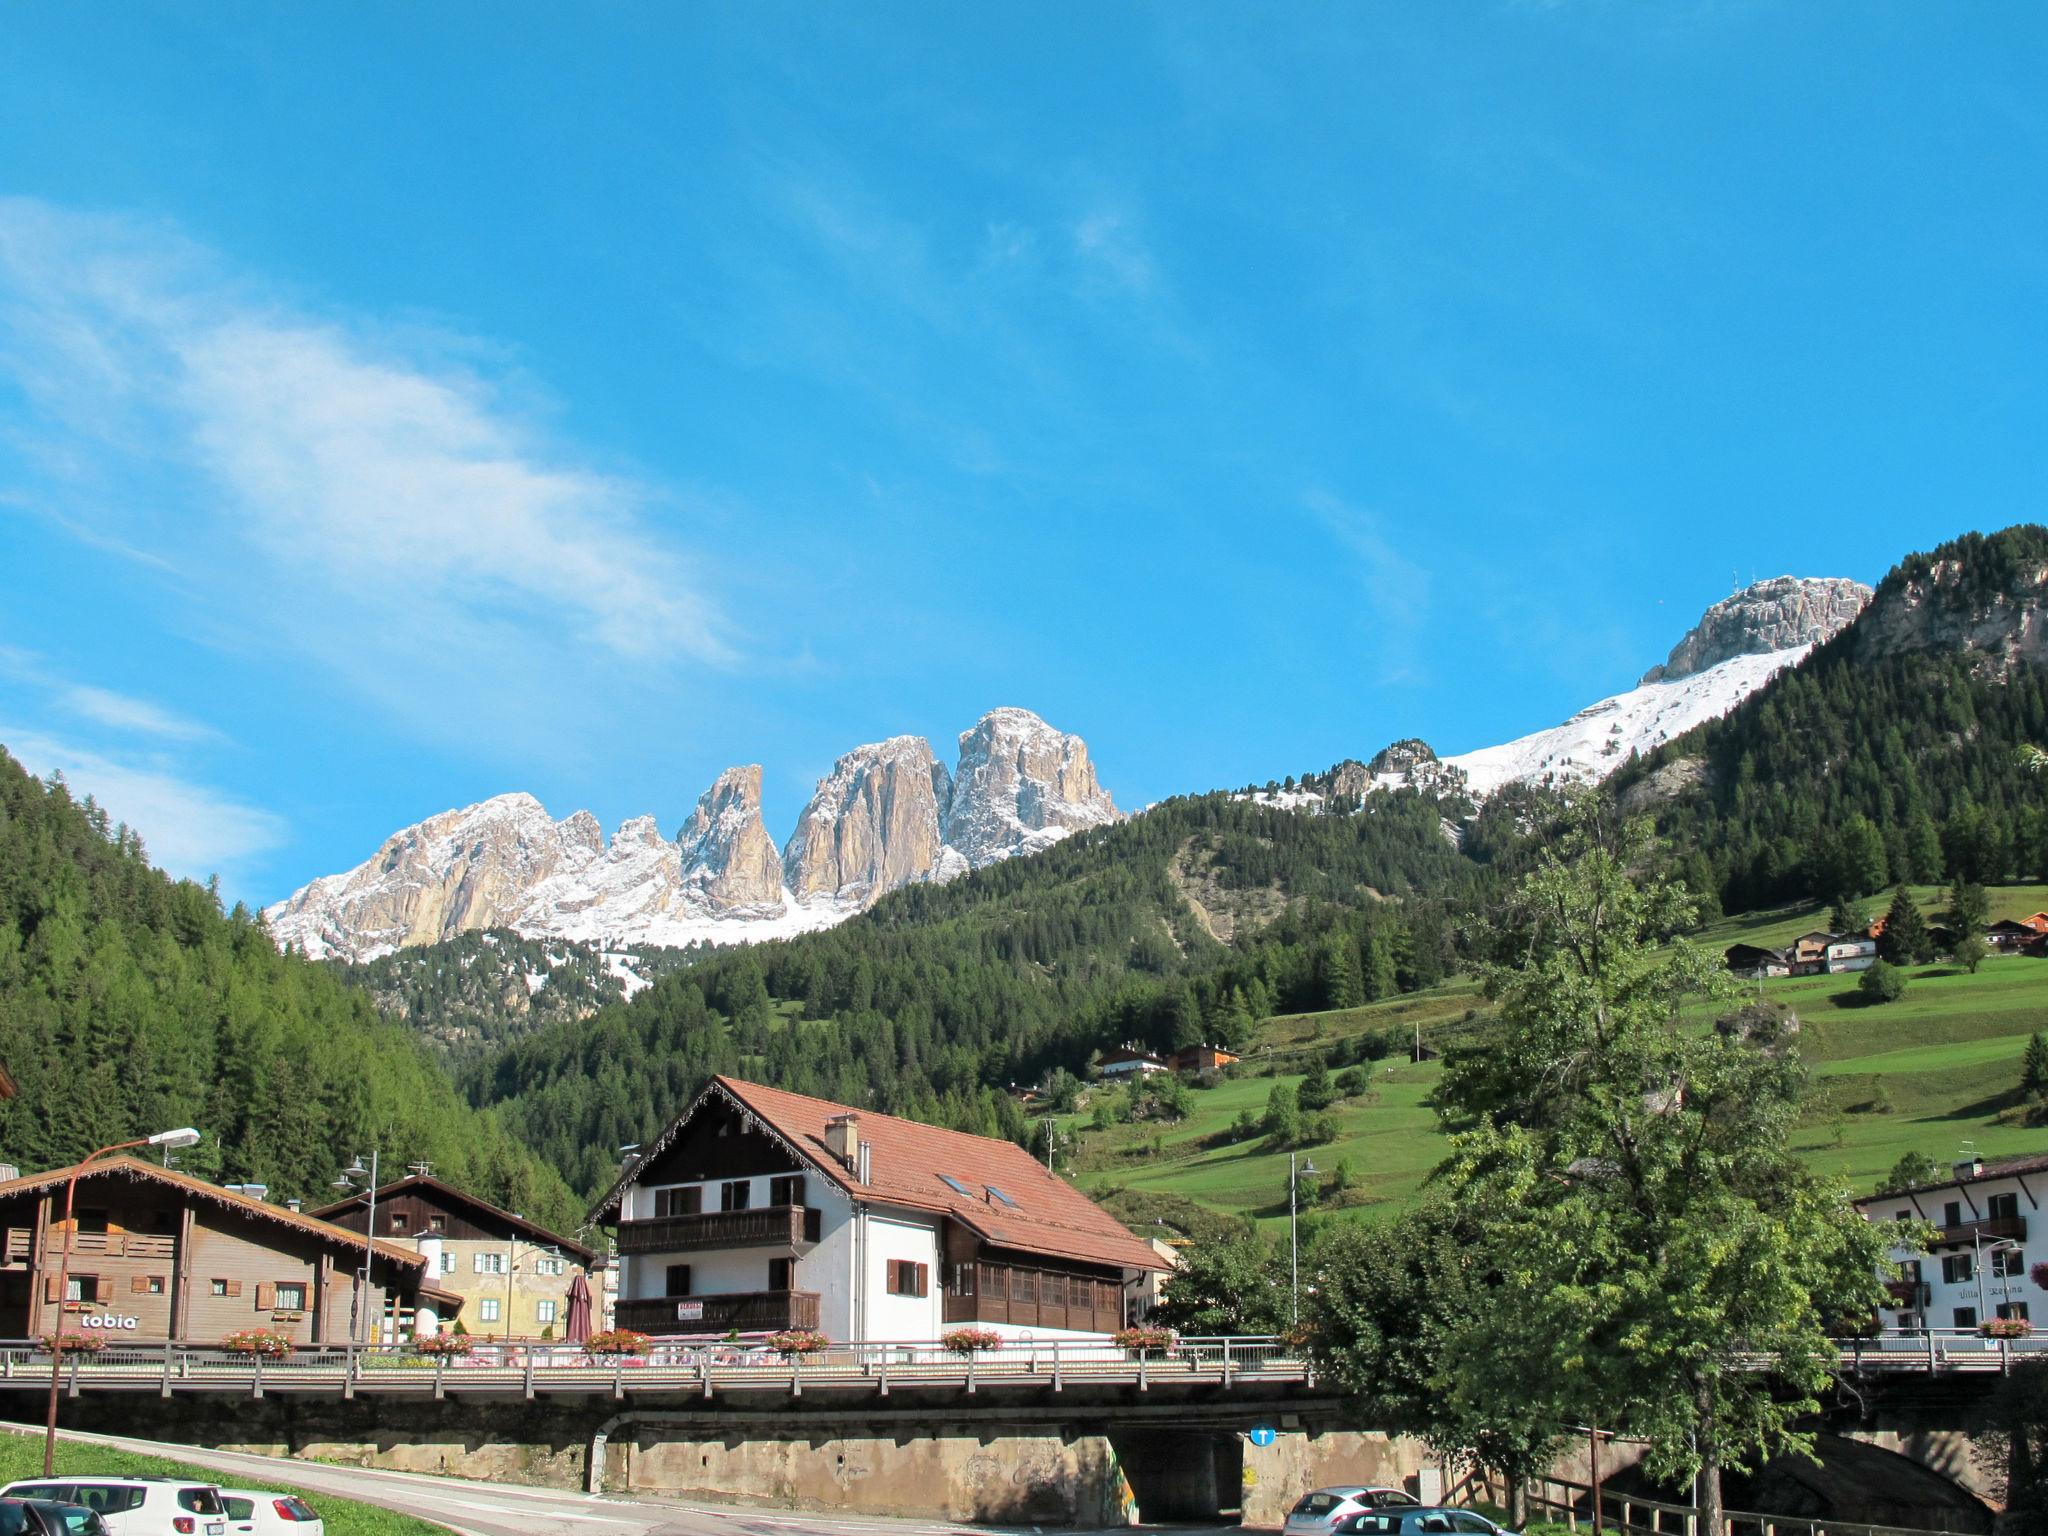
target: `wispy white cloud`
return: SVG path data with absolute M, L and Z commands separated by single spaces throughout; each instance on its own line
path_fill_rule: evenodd
M 231 879 L 243 862 L 282 844 L 287 826 L 280 817 L 184 777 L 175 764 L 159 758 L 112 756 L 26 728 L 0 721 L 0 744 L 39 777 L 61 772 L 76 797 L 90 796 L 117 822 L 124 822 L 141 835 L 151 860 L 175 875 L 198 880 L 217 873 Z
M 1141 298 L 1153 296 L 1159 281 L 1159 266 L 1134 219 L 1123 210 L 1097 209 L 1078 221 L 1073 234 L 1075 249 L 1084 260 L 1107 275 L 1132 294 Z
M 0 678 L 41 693 L 50 705 L 70 715 L 122 733 L 182 742 L 218 741 L 221 734 L 211 727 L 152 702 L 98 686 L 69 680 L 52 669 L 42 656 L 22 648 L 0 645 Z
M 1427 670 L 1420 657 L 1424 626 L 1431 602 L 1430 572 L 1401 551 L 1388 536 L 1379 517 L 1324 490 L 1313 489 L 1304 498 L 1308 510 L 1358 565 L 1369 602 L 1383 683 L 1421 682 Z
M 336 316 L 272 291 L 171 230 L 11 198 L 0 202 L 0 360 L 34 407 L 33 437 L 51 519 L 167 568 L 217 638 L 307 658 L 420 719 L 443 713 L 451 684 L 493 703 L 622 664 L 660 672 L 683 664 L 729 666 L 741 648 L 699 565 L 650 522 L 663 495 L 638 479 L 583 463 L 516 404 L 508 370 L 486 371 L 463 339 Z

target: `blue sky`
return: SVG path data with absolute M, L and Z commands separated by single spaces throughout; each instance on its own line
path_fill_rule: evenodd
M 1021 703 L 1085 737 L 1120 804 L 1318 768 L 1414 733 L 1452 752 L 1539 728 L 1634 680 L 1733 579 L 1787 572 L 1876 578 L 1905 550 L 2038 515 L 2048 248 L 2040 10 L 1795 3 L 926 6 L 151 5 L 125 0 L 15 11 L 0 120 L 0 740 L 39 770 L 59 767 L 139 826 L 162 861 L 257 901 L 364 858 L 397 825 L 513 787 L 614 823 L 651 810 L 671 832 L 720 767 L 759 760 L 778 840 L 836 752 L 896 732 L 950 740 L 990 706 Z

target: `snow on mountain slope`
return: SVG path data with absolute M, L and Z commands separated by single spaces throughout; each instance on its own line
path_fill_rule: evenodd
M 1651 682 L 1591 705 L 1562 724 L 1498 745 L 1444 758 L 1443 763 L 1464 773 L 1469 794 L 1481 800 L 1509 782 L 1550 783 L 1597 782 L 1627 762 L 1632 753 L 1645 752 L 1705 721 L 1724 715 L 1781 669 L 1798 663 L 1811 647 L 1804 645 L 1760 655 L 1741 655 L 1673 682 Z

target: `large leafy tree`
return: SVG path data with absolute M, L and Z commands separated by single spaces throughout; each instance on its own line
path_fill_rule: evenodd
M 1162 1300 L 1154 1312 L 1154 1321 L 1186 1333 L 1204 1335 L 1270 1335 L 1284 1333 L 1289 1326 L 1290 1300 L 1286 1255 L 1260 1237 L 1250 1236 L 1240 1240 L 1199 1243 L 1188 1249 L 1181 1268 L 1167 1279 Z
M 1439 1367 L 1477 1398 L 1508 1403 L 1534 1379 L 1578 1382 L 1588 1411 L 1649 1439 L 1652 1474 L 1697 1482 L 1704 1532 L 1721 1532 L 1721 1470 L 1804 1445 L 1796 1422 L 1813 1409 L 1834 1361 L 1829 1322 L 1866 1313 L 1879 1301 L 1885 1238 L 1797 1161 L 1788 1144 L 1805 1080 L 1788 1036 L 1748 1030 L 1715 1030 L 1689 1021 L 1686 1004 L 1719 994 L 1726 984 L 1713 960 L 1669 936 L 1690 926 L 1686 892 L 1653 876 L 1646 832 L 1586 801 L 1569 813 L 1551 850 L 1524 882 L 1503 927 L 1514 959 L 1491 973 L 1504 1027 L 1493 1052 L 1451 1064 L 1442 1091 L 1444 1110 L 1460 1130 L 1446 1180 L 1455 1203 L 1484 1223 L 1485 1247 L 1503 1280 L 1483 1293 L 1469 1320 L 1447 1331 Z

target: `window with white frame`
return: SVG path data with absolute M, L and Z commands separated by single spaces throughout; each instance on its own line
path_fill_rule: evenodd
M 480 1320 L 484 1322 L 495 1322 L 501 1319 L 501 1301 L 496 1298 L 483 1298 L 480 1302 Z
M 543 1276 L 558 1277 L 564 1273 L 565 1263 L 563 1259 L 551 1257 L 542 1257 L 536 1261 L 536 1274 Z
M 506 1258 L 504 1254 L 492 1251 L 479 1251 L 474 1256 L 474 1274 L 505 1274 L 506 1266 Z
M 450 1252 L 444 1252 L 440 1255 L 439 1264 L 439 1273 L 445 1276 L 453 1274 L 456 1268 L 456 1255 Z
M 536 1305 L 536 1315 L 537 1321 L 543 1324 L 551 1324 L 555 1322 L 557 1317 L 557 1303 L 552 1300 L 541 1300 Z

